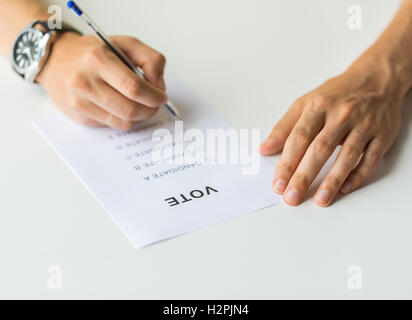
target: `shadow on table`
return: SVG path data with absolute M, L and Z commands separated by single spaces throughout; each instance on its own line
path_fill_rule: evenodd
M 406 143 L 412 143 L 411 131 L 412 125 L 412 89 L 405 98 L 402 108 L 402 124 L 399 135 L 393 146 L 382 160 L 378 167 L 367 179 L 361 188 L 363 188 L 378 181 L 388 175 L 391 171 L 395 169 L 400 155 Z M 325 175 L 328 168 L 325 168 L 324 172 L 320 174 L 320 176 L 311 187 L 306 197 L 305 201 L 311 197 L 313 197 Z M 345 196 L 339 194 L 336 198 L 335 203 Z M 331 160 L 335 160 L 333 156 Z

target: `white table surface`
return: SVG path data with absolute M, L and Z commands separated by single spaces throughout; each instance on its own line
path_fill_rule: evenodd
M 12 73 L 6 59 L 0 59 L 0 158 L 0 298 L 178 298 L 254 298 L 412 298 L 412 212 L 410 205 L 412 194 L 412 99 L 405 103 L 403 127 L 399 139 L 366 187 L 338 200 L 331 208 L 319 209 L 309 197 L 300 207 L 292 208 L 282 204 L 221 224 L 140 250 L 135 250 L 95 200 L 54 152 L 32 128 L 30 121 L 34 117 L 55 112 L 55 108 L 41 89 L 28 86 Z M 121 0 L 109 9 L 109 0 L 78 1 L 108 33 L 136 35 L 168 56 L 167 79 L 184 80 L 213 108 L 235 128 L 260 128 L 265 135 L 296 98 L 330 77 L 339 73 L 376 38 L 394 14 L 400 1 L 374 0 L 341 1 L 219 0 L 200 1 L 186 0 Z M 363 9 L 363 30 L 352 31 L 347 26 L 347 8 L 355 2 Z M 62 290 L 50 290 L 47 285 L 49 265 L 60 265 L 62 272 Z M 348 290 L 348 267 L 357 264 L 362 268 L 362 290 Z

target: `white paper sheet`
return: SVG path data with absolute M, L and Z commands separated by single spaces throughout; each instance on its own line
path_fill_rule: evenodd
M 245 164 L 157 164 L 153 162 L 152 148 L 159 143 L 152 140 L 152 133 L 159 128 L 175 129 L 175 123 L 163 109 L 157 116 L 143 123 L 133 132 L 124 133 L 108 128 L 89 128 L 78 124 L 60 114 L 33 121 L 35 127 L 79 177 L 137 249 L 153 243 L 200 229 L 280 202 L 280 198 L 271 191 L 271 181 L 275 167 L 265 159 L 261 159 L 259 172 L 255 175 L 241 175 Z M 183 84 L 178 83 L 170 86 L 168 92 L 171 99 L 183 115 L 185 129 L 198 128 L 204 132 L 208 129 L 218 128 L 229 129 L 229 126 L 210 109 L 204 106 L 200 100 Z

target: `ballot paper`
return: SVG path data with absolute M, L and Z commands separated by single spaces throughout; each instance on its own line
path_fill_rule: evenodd
M 280 202 L 280 197 L 272 193 L 271 184 L 274 167 L 268 160 L 259 156 L 249 163 L 230 160 L 228 155 L 225 163 L 218 153 L 215 159 L 213 152 L 205 152 L 209 143 L 206 133 L 217 131 L 225 133 L 232 129 L 197 97 L 188 87 L 181 83 L 176 83 L 169 86 L 168 95 L 182 114 L 183 122 L 177 122 L 162 108 L 155 117 L 139 124 L 134 130 L 123 132 L 108 128 L 92 128 L 81 125 L 71 120 L 62 114 L 52 115 L 33 121 L 33 125 L 50 145 L 76 174 L 135 247 L 139 248 L 228 220 Z M 183 154 L 187 152 L 187 140 L 178 137 L 178 130 L 183 127 L 183 135 L 191 130 L 205 140 L 197 151 L 192 153 L 192 160 L 184 162 Z M 235 148 L 229 138 L 226 145 L 215 141 L 215 150 L 235 152 L 244 141 L 239 138 L 239 145 Z M 205 161 L 201 161 L 198 152 L 202 149 Z M 171 141 L 166 140 L 166 132 L 170 132 Z M 257 152 L 250 147 L 248 152 Z M 158 156 L 163 153 L 170 156 Z M 252 143 L 252 133 L 249 137 Z M 163 148 L 158 148 L 163 142 Z

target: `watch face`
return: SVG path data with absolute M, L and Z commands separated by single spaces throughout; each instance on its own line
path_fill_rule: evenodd
M 40 46 L 40 42 L 43 38 L 43 34 L 40 30 L 32 29 L 27 29 L 18 37 L 15 43 L 13 51 L 13 60 L 15 67 L 20 74 L 25 74 L 32 65 L 40 60 L 42 53 L 42 49 Z

